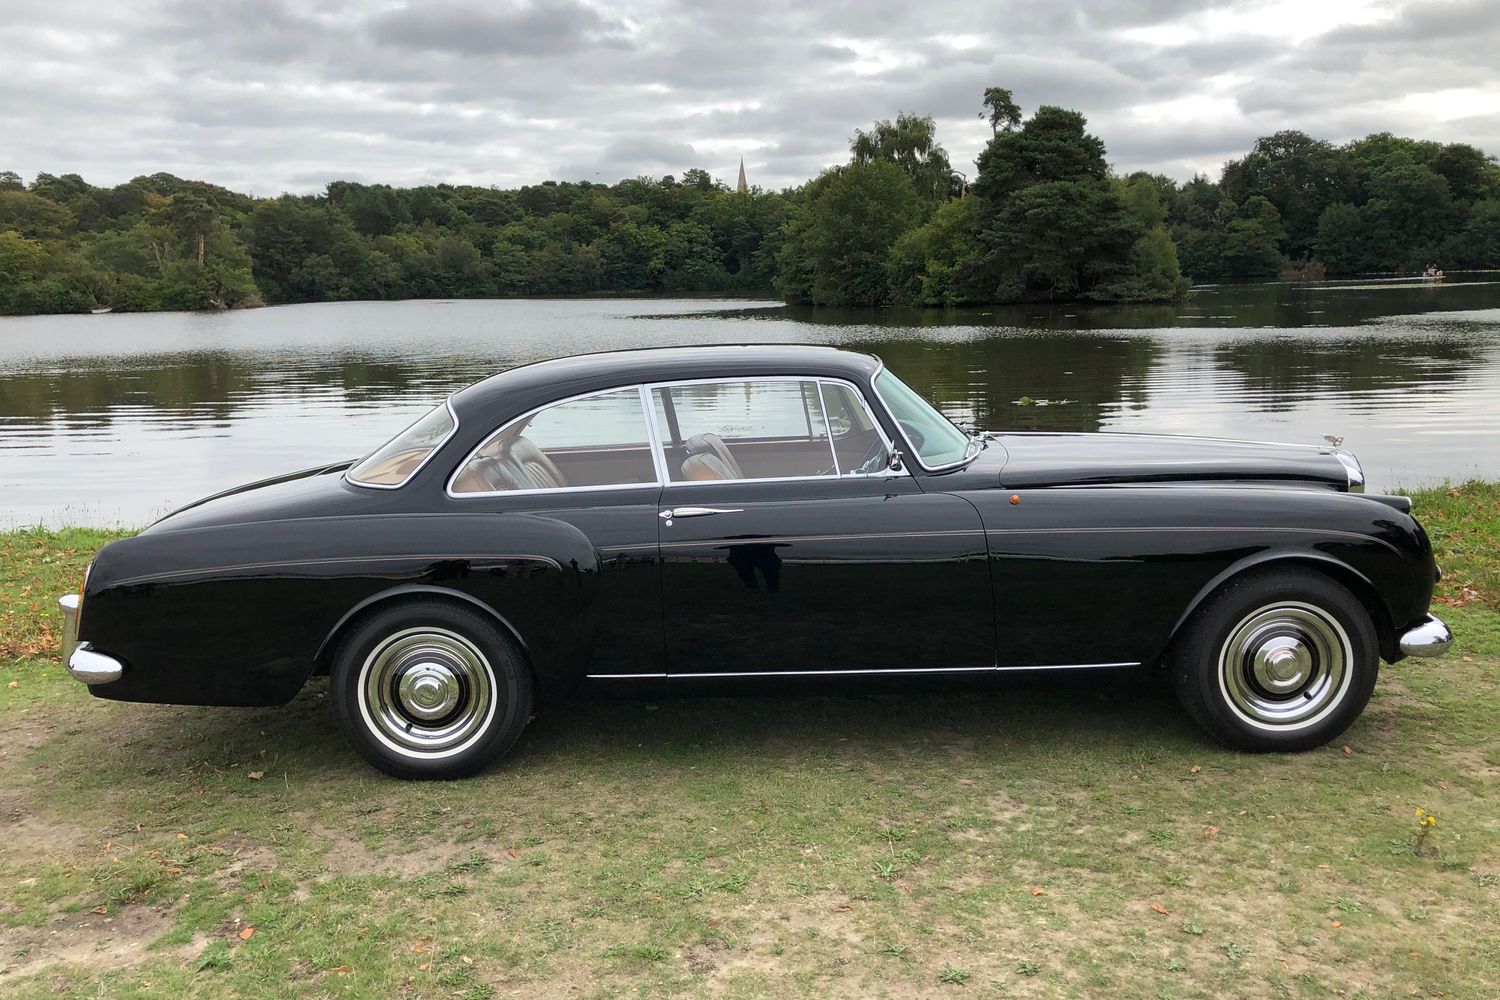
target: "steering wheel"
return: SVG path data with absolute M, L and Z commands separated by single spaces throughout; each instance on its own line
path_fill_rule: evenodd
M 925 436 L 917 425 L 908 421 L 898 421 L 901 427 L 907 436 L 914 450 L 920 451 L 925 442 Z
M 884 442 L 877 438 L 871 445 L 857 466 L 855 471 L 861 474 L 870 474 L 878 471 L 888 464 L 889 456 Z

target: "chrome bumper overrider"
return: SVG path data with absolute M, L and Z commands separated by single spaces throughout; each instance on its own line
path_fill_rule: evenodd
M 87 642 L 78 642 L 79 595 L 71 594 L 58 599 L 63 618 L 63 628 L 61 650 L 63 662 L 71 676 L 82 683 L 90 685 L 108 683 L 119 679 L 123 675 L 124 665 L 117 659 L 92 650 Z
M 1399 647 L 1402 653 L 1408 656 L 1433 657 L 1441 655 L 1448 649 L 1453 639 L 1452 633 L 1444 623 L 1434 616 L 1428 615 L 1421 623 L 1407 630 L 1400 636 Z

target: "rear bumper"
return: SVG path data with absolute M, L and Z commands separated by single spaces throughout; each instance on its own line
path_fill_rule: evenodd
M 1423 621 L 1402 633 L 1399 639 L 1399 647 L 1404 656 L 1433 657 L 1442 655 L 1452 643 L 1453 635 L 1446 625 L 1435 616 L 1427 615 Z
M 88 642 L 78 642 L 79 595 L 71 594 L 58 599 L 63 618 L 63 627 L 61 649 L 62 660 L 70 675 L 82 683 L 89 685 L 109 683 L 120 679 L 124 671 L 124 664 L 119 660 L 91 649 Z

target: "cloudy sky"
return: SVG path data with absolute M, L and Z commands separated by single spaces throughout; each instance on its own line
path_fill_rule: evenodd
M 0 170 L 77 172 L 99 185 L 161 170 L 262 194 L 315 191 L 336 178 L 407 184 L 445 180 L 507 187 L 551 178 L 603 180 L 701 167 L 731 183 L 742 155 L 752 182 L 770 188 L 797 183 L 846 158 L 850 132 L 902 110 L 933 114 L 956 168 L 969 170 L 990 130 L 977 116 L 984 86 L 1010 86 L 1026 113 L 1045 102 L 1082 110 L 1121 171 L 1146 168 L 1184 179 L 1242 153 L 1256 136 L 1289 127 L 1339 141 L 1380 130 L 1500 149 L 1500 0 L 1252 0 L 1216 4 L 1177 0 L 977 0 L 791 0 L 132 0 L 0 0 Z

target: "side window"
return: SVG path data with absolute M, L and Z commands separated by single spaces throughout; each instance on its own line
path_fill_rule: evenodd
M 447 402 L 440 404 L 349 470 L 346 475 L 350 481 L 369 486 L 394 487 L 402 485 L 427 459 L 456 428 Z
M 689 384 L 653 389 L 653 407 L 663 445 L 668 474 L 676 482 L 805 477 L 836 474 L 820 392 L 816 380 L 751 380 Z
M 646 420 L 637 388 L 613 391 L 560 403 L 511 422 L 490 438 L 454 478 L 452 489 L 456 494 L 641 484 L 657 482 Z
M 881 433 L 871 420 L 869 413 L 856 391 L 845 385 L 823 382 L 820 386 L 841 474 L 884 473 L 889 465 L 889 450 Z

